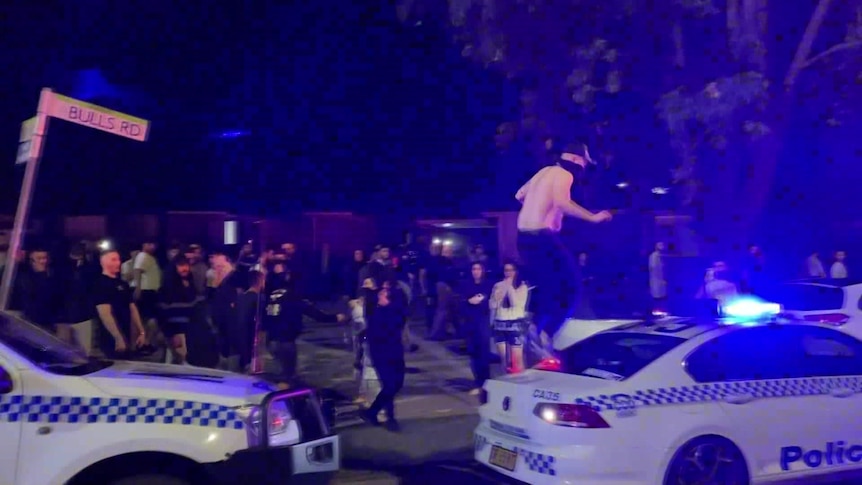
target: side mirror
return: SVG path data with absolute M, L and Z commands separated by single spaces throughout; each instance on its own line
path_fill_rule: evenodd
M 0 367 L 0 395 L 9 393 L 13 390 L 14 386 L 13 382 L 12 377 L 6 370 Z

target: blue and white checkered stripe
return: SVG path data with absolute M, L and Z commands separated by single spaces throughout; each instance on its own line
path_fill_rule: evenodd
M 210 427 L 226 429 L 244 429 L 244 423 L 234 410 L 228 407 L 214 404 L 179 400 L 125 398 L 98 398 L 55 396 L 17 396 L 0 396 L 0 422 L 89 423 L 131 423 Z
M 529 470 L 541 474 L 552 476 L 556 476 L 556 472 L 555 465 L 556 461 L 555 457 L 522 449 L 515 449 L 524 460 Z
M 749 394 L 757 398 L 780 398 L 806 396 L 827 394 L 836 389 L 850 389 L 856 392 L 862 392 L 862 377 L 826 377 L 822 378 L 806 378 L 712 383 L 686 386 L 659 388 L 639 390 L 624 396 L 631 399 L 637 407 L 650 407 L 696 403 L 720 400 L 730 395 L 741 394 Z M 620 395 L 597 395 L 577 398 L 574 403 L 588 405 L 599 411 L 609 411 L 617 408 L 614 398 Z

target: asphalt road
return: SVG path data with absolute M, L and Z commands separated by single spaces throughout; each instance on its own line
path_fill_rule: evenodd
M 404 389 L 395 403 L 402 431 L 395 433 L 363 423 L 357 416 L 359 408 L 353 401 L 357 391 L 352 356 L 344 337 L 344 326 L 337 324 L 309 324 L 299 344 L 299 373 L 303 380 L 324 392 L 325 396 L 333 400 L 337 410 L 336 425 L 342 441 L 342 471 L 335 479 L 334 484 L 426 484 L 455 483 L 504 484 L 513 483 L 473 462 L 473 431 L 477 422 L 477 398 L 468 394 L 473 385 L 468 359 L 460 352 L 458 342 L 441 343 L 427 342 L 417 337 L 423 330 L 421 324 L 410 325 L 419 350 L 406 355 L 407 373 Z

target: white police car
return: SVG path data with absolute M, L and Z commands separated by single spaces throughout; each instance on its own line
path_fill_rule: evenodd
M 595 334 L 561 351 L 559 360 L 549 359 L 523 374 L 487 381 L 475 436 L 475 459 L 505 475 L 533 484 L 735 484 L 803 479 L 862 468 L 862 342 L 829 326 L 778 321 L 776 305 L 749 299 L 732 302 L 724 308 L 727 318 L 719 320 L 669 317 L 655 322 L 639 322 Z
M 164 485 L 227 483 L 231 484 L 290 483 L 304 480 L 326 482 L 339 467 L 339 439 L 329 429 L 316 396 L 310 390 L 275 392 L 266 382 L 235 374 L 200 368 L 89 359 L 49 334 L 5 312 L 0 312 L 0 485 L 114 484 L 119 485 L 149 484 Z
M 777 301 L 783 305 L 785 313 L 812 323 L 818 323 L 833 326 L 849 334 L 862 338 L 862 281 L 851 279 L 805 279 L 786 283 L 777 288 L 771 296 L 773 301 Z

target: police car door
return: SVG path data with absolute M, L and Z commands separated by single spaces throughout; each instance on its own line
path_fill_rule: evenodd
M 0 358 L 0 485 L 10 485 L 15 483 L 21 431 L 22 426 L 16 415 L 16 400 L 21 399 L 21 384 L 14 369 Z
M 782 448 L 793 446 L 808 450 L 823 446 L 826 436 L 820 420 L 812 419 L 833 403 L 831 397 L 810 391 L 809 369 L 801 365 L 801 336 L 790 327 L 771 325 L 738 329 L 718 337 L 702 345 L 689 356 L 686 363 L 687 370 L 696 381 L 714 388 L 719 405 L 727 418 L 723 426 L 726 436 L 742 450 L 754 479 L 784 475 L 788 478 L 808 474 L 813 470 L 794 467 L 782 470 Z
M 804 449 L 800 446 L 783 446 L 781 450 L 781 466 L 790 470 L 811 470 L 817 473 L 825 473 L 862 468 L 862 423 L 859 418 L 859 411 L 862 407 L 862 342 L 853 337 L 831 328 L 805 325 L 793 327 L 800 336 L 803 367 L 808 378 L 810 391 L 817 392 L 824 398 L 823 407 L 810 413 L 809 420 L 817 423 L 821 440 L 817 447 Z

